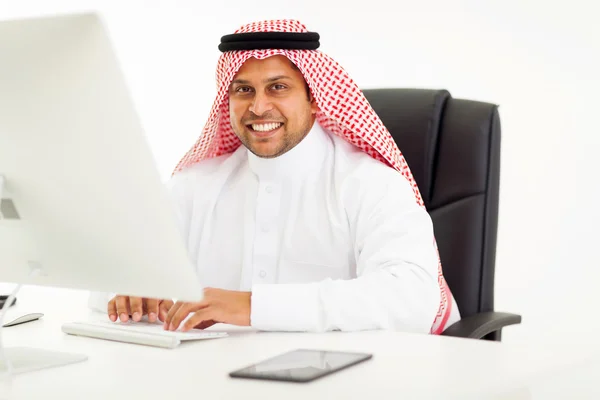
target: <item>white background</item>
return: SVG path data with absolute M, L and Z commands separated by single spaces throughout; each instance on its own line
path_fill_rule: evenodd
M 573 333 L 589 334 L 600 327 L 598 283 L 600 276 L 596 227 L 600 225 L 597 153 L 600 142 L 598 111 L 600 92 L 600 38 L 595 1 L 577 0 L 554 2 L 540 0 L 502 1 L 429 1 L 387 0 L 351 1 L 307 0 L 294 2 L 265 0 L 177 1 L 34 1 L 0 1 L 0 19 L 68 12 L 95 10 L 103 13 L 162 176 L 166 179 L 177 162 L 197 138 L 205 122 L 215 94 L 214 78 L 219 39 L 247 22 L 275 18 L 294 18 L 321 34 L 321 50 L 335 58 L 362 88 L 386 87 L 446 88 L 456 97 L 499 103 L 503 135 L 500 212 L 496 283 L 496 309 L 523 314 L 523 325 L 504 330 L 505 342 L 521 342 L 534 339 L 551 343 Z

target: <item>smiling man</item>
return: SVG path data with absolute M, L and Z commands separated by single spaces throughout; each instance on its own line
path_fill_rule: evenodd
M 356 85 L 336 62 L 318 50 L 320 36 L 294 20 L 254 22 L 222 38 L 217 72 L 218 94 L 202 135 L 177 166 L 169 186 L 177 206 L 179 222 L 201 281 L 208 286 L 202 303 L 174 303 L 169 300 L 145 299 L 116 296 L 107 303 L 110 320 L 139 320 L 146 313 L 151 321 L 162 320 L 166 330 L 204 328 L 219 323 L 250 325 L 260 330 L 309 331 L 388 329 L 437 334 L 461 317 L 441 271 L 432 223 L 407 165 L 391 136 Z
M 262 60 L 251 58 L 247 60 L 238 72 L 230 87 L 229 94 L 229 102 L 232 128 L 245 147 L 258 157 L 267 158 L 277 157 L 289 151 L 307 135 L 313 126 L 318 109 L 315 101 L 310 98 L 310 93 L 301 73 L 286 56 L 276 55 Z

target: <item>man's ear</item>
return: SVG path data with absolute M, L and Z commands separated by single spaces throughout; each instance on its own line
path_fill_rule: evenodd
M 319 108 L 314 97 L 312 97 L 311 100 L 311 112 L 312 114 L 316 114 L 319 110 Z

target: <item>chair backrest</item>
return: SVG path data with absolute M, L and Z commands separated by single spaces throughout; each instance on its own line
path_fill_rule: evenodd
M 497 106 L 483 102 L 455 99 L 445 90 L 403 89 L 364 89 L 365 96 L 390 132 L 406 159 L 418 185 L 432 219 L 445 277 L 455 297 L 463 318 L 479 312 L 494 311 L 494 280 L 498 211 L 501 129 Z

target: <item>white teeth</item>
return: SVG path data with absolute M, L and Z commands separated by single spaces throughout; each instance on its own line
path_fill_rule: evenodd
M 266 132 L 269 131 L 274 130 L 278 128 L 283 124 L 280 123 L 271 123 L 267 124 L 252 124 L 252 129 L 256 131 Z

